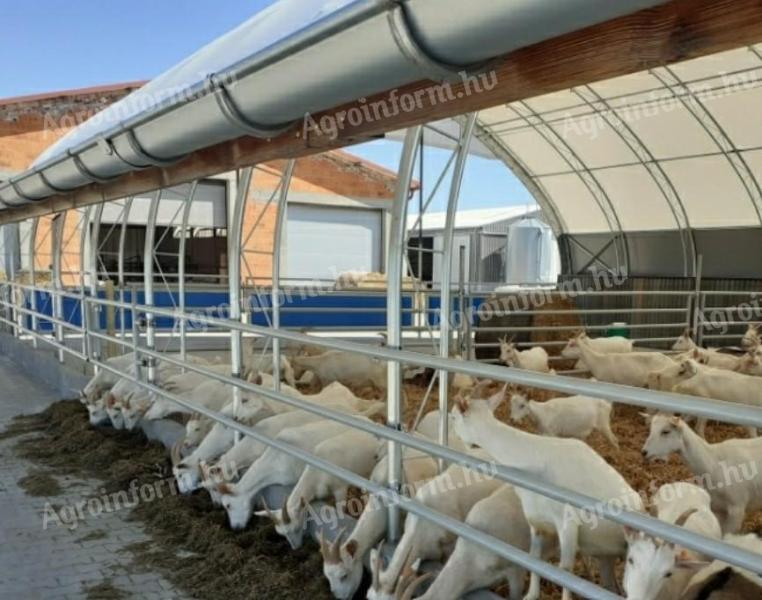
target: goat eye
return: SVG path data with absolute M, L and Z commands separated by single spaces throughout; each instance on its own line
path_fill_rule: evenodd
M 673 573 L 671 571 L 667 572 L 664 576 L 665 578 L 669 578 L 671 577 Z
M 629 565 L 634 565 L 634 562 L 632 558 L 628 558 L 627 561 Z
M 668 430 L 663 430 L 661 434 L 662 436 L 666 436 L 669 435 L 670 431 Z

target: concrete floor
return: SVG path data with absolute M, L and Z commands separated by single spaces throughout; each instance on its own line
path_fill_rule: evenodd
M 41 467 L 17 458 L 11 449 L 19 438 L 0 441 L 0 559 L 0 599 L 46 600 L 107 598 L 88 589 L 106 581 L 129 597 L 153 600 L 186 598 L 158 573 L 145 571 L 132 565 L 132 558 L 126 546 L 149 539 L 135 523 L 125 521 L 126 512 L 105 513 L 80 523 L 76 529 L 70 530 L 53 522 L 43 527 L 47 503 L 57 507 L 74 506 L 78 501 L 98 495 L 99 481 L 55 476 L 64 493 L 50 498 L 28 496 L 17 482 L 32 469 L 45 471 Z M 18 367 L 5 356 L 0 355 L 0 432 L 4 429 L 15 415 L 38 412 L 57 399 L 49 389 L 19 371 Z

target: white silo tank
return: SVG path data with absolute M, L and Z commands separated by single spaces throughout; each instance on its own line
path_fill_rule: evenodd
M 526 218 L 515 222 L 509 226 L 507 240 L 505 248 L 505 279 L 507 284 L 532 284 L 547 283 L 555 281 L 553 248 L 556 243 L 551 228 L 544 222 L 536 218 Z

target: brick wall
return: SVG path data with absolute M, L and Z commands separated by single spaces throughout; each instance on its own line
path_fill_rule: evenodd
M 141 85 L 126 84 L 55 94 L 48 94 L 0 101 L 0 173 L 22 171 L 43 151 L 80 123 Z M 314 199 L 323 196 L 327 199 L 345 198 L 369 200 L 390 200 L 394 197 L 396 178 L 395 174 L 343 151 L 333 151 L 300 159 L 297 163 L 291 189 L 295 193 L 310 194 Z M 278 186 L 286 161 L 274 161 L 255 171 L 245 214 L 242 275 L 245 283 L 267 284 L 271 279 L 274 230 L 277 214 L 276 203 L 267 206 L 266 200 Z M 63 270 L 78 272 L 80 247 L 79 213 L 71 210 L 67 215 L 64 229 Z M 36 268 L 41 271 L 49 270 L 52 262 L 52 218 L 46 217 L 39 222 L 37 237 Z M 78 285 L 78 274 L 64 272 L 64 284 Z
M 48 94 L 4 100 L 0 100 L 0 171 L 22 171 L 43 151 L 70 130 L 140 86 L 139 83 L 78 90 L 56 94 Z

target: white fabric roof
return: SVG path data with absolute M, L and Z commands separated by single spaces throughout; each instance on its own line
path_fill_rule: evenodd
M 762 226 L 762 78 L 762 44 L 542 96 L 483 111 L 479 117 L 479 136 L 514 166 L 553 222 L 557 233 L 577 234 L 645 232 Z

